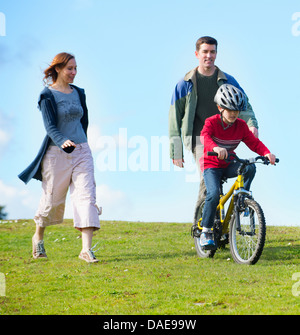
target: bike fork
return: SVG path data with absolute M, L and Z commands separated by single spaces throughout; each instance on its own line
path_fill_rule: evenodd
M 241 232 L 240 218 L 238 205 L 236 204 L 234 208 L 236 223 L 236 230 L 239 232 Z
M 240 210 L 242 209 L 245 209 L 245 205 L 244 200 L 245 202 L 245 197 L 252 198 L 252 192 L 248 191 L 244 189 L 239 189 L 241 190 L 235 190 L 234 193 L 234 209 L 236 220 L 236 228 L 238 232 L 241 232 L 240 215 L 238 214 L 244 210 Z

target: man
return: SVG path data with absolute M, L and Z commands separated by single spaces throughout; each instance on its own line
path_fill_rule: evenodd
M 205 195 L 205 185 L 199 164 L 199 160 L 203 153 L 203 145 L 200 141 L 200 133 L 207 118 L 219 113 L 216 105 L 214 102 L 214 97 L 219 87 L 223 84 L 227 83 L 239 88 L 244 94 L 244 92 L 235 78 L 219 69 L 215 64 L 217 53 L 217 40 L 209 36 L 205 36 L 197 39 L 195 55 L 199 62 L 199 66 L 187 73 L 183 79 L 176 85 L 173 95 L 169 115 L 170 156 L 174 165 L 183 168 L 184 166 L 183 147 L 182 142 L 188 150 L 192 151 L 195 160 L 200 174 L 200 187 L 194 215 L 194 225 L 198 222 L 200 216 L 198 212 L 201 200 Z M 240 118 L 245 120 L 251 132 L 258 138 L 258 124 L 251 106 L 246 95 L 247 103 L 247 109 L 240 114 Z

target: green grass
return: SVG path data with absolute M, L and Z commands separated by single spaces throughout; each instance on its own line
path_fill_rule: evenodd
M 46 228 L 45 243 L 48 259 L 33 260 L 31 254 L 31 238 L 35 229 L 33 221 L 0 222 L 0 273 L 4 274 L 6 286 L 5 296 L 0 296 L 0 315 L 89 314 L 112 315 L 120 314 L 133 315 L 163 315 L 167 314 L 180 315 L 233 314 L 237 315 L 254 314 L 300 314 L 300 298 L 293 288 L 299 293 L 300 289 L 292 276 L 300 271 L 300 227 L 268 227 L 266 245 L 260 260 L 255 266 L 244 266 L 236 264 L 232 259 L 229 250 L 218 251 L 213 259 L 200 259 L 196 254 L 190 232 L 190 224 L 126 222 L 102 222 L 101 230 L 94 235 L 93 243 L 99 242 L 99 249 L 96 254 L 101 261 L 96 264 L 88 264 L 78 259 L 81 245 L 80 233 L 73 228 L 71 220 L 66 220 L 64 224 Z

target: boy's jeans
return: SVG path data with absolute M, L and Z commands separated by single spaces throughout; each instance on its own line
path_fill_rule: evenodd
M 206 199 L 202 215 L 202 227 L 211 228 L 213 227 L 217 205 L 218 205 L 220 197 L 220 184 L 223 175 L 227 178 L 232 178 L 237 176 L 237 171 L 241 163 L 237 162 L 236 163 L 232 163 L 226 168 L 209 168 L 204 170 L 203 174 L 206 187 L 207 191 Z M 249 191 L 251 183 L 254 178 L 256 172 L 256 168 L 254 164 L 252 164 L 247 166 L 244 172 L 244 188 Z

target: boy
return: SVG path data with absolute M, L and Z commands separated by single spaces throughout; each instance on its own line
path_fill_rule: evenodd
M 214 100 L 221 114 L 215 115 L 207 119 L 201 133 L 201 141 L 204 146 L 204 153 L 200 160 L 200 165 L 207 190 L 207 194 L 202 216 L 202 222 L 203 232 L 200 237 L 200 246 L 206 249 L 215 249 L 215 244 L 211 229 L 213 226 L 216 209 L 220 198 L 219 189 L 222 176 L 229 178 L 236 177 L 238 168 L 240 163 L 236 162 L 228 163 L 223 160 L 228 157 L 228 153 L 233 153 L 237 146 L 242 141 L 253 151 L 259 155 L 267 157 L 274 166 L 276 157 L 270 153 L 269 149 L 257 138 L 253 134 L 249 129 L 245 121 L 238 119 L 239 113 L 245 109 L 247 105 L 247 98 L 242 91 L 230 84 L 225 84 L 220 86 L 215 96 Z M 249 190 L 256 171 L 254 164 L 247 166 L 244 175 L 244 186 L 246 190 Z M 218 153 L 218 157 L 206 155 L 209 150 Z

